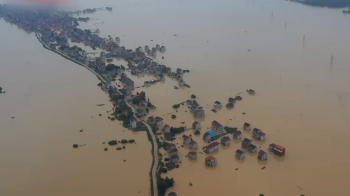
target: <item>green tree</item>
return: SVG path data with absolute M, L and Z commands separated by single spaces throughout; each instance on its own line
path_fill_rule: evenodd
M 174 183 L 174 179 L 172 177 L 170 180 L 167 176 L 165 179 L 161 178 L 159 178 L 157 182 L 159 195 L 165 195 L 166 190 L 171 187 L 172 187 Z
M 134 139 L 130 139 L 129 141 L 128 139 L 128 143 L 135 143 L 135 140 Z
M 191 98 L 195 99 L 196 97 L 197 96 L 193 94 L 192 93 Z
M 174 119 L 176 118 L 176 115 L 172 114 L 174 115 L 171 115 L 171 118 Z
M 200 135 L 200 131 L 197 130 L 193 133 L 196 135 Z
M 136 97 L 132 99 L 132 103 L 138 105 L 140 101 L 140 98 Z
M 161 171 L 163 173 L 167 173 L 168 170 L 166 168 L 162 168 Z
M 73 144 L 73 148 L 78 148 L 78 144 Z
M 142 91 L 139 95 L 140 100 L 142 100 L 146 101 L 146 95 L 144 91 Z
M 110 145 L 115 145 L 119 142 L 116 140 L 111 140 L 107 143 Z
M 232 134 L 236 132 L 237 130 L 237 129 L 235 126 L 234 128 L 225 126 L 224 128 L 227 132 Z

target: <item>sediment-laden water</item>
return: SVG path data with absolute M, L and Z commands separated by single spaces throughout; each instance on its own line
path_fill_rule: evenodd
M 90 29 L 100 29 L 102 36 L 121 37 L 121 45 L 134 49 L 139 46 L 163 44 L 168 48 L 164 54 L 157 53 L 157 60 L 173 68 L 189 69 L 190 73 L 184 75 L 184 80 L 192 87 L 176 90 L 172 89 L 177 82 L 166 78 L 166 82 L 135 90 L 143 90 L 157 108 L 151 115 L 164 117 L 166 123 L 172 126 L 191 126 L 194 120 L 188 109 L 182 106 L 177 113 L 170 106 L 190 98 L 190 94 L 196 94 L 198 102 L 206 109 L 206 118 L 201 120 L 203 133 L 209 126 L 212 120 L 216 120 L 227 126 L 242 128 L 243 122 L 248 122 L 264 131 L 267 135 L 266 142 L 253 142 L 264 151 L 270 143 L 277 143 L 286 147 L 286 156 L 282 158 L 270 155 L 267 162 L 258 161 L 255 155 L 247 154 L 245 161 L 237 161 L 234 157 L 234 151 L 240 147 L 240 142 L 234 141 L 230 147 L 222 148 L 213 155 L 219 160 L 215 168 L 204 167 L 204 155 L 198 155 L 198 161 L 190 161 L 185 157 L 188 148 L 180 148 L 179 154 L 181 162 L 180 168 L 166 173 L 175 179 L 175 186 L 171 189 L 181 195 L 257 195 L 261 193 L 273 196 L 288 195 L 348 195 L 347 185 L 350 172 L 347 166 L 350 160 L 348 153 L 350 102 L 349 56 L 350 42 L 348 35 L 350 28 L 350 16 L 341 14 L 338 9 L 317 8 L 284 1 L 241 0 L 237 1 L 109 1 L 100 1 L 75 1 L 65 5 L 71 9 L 113 6 L 113 12 L 101 11 L 89 16 L 95 19 L 80 26 Z M 99 82 L 92 73 L 43 48 L 33 35 L 29 35 L 0 19 L 1 32 L 0 85 L 7 93 L 0 95 L 0 133 L 1 173 L 0 182 L 3 188 L 1 195 L 74 195 L 79 194 L 90 195 L 119 193 L 123 195 L 148 195 L 149 181 L 148 174 L 151 162 L 151 147 L 144 132 L 135 134 L 123 130 L 118 122 L 110 122 L 105 114 L 112 106 L 108 101 L 108 97 L 95 85 Z M 242 93 L 243 100 L 236 103 L 235 108 L 230 110 L 224 107 L 216 113 L 210 112 L 216 99 L 225 105 L 229 96 L 244 92 L 248 87 L 258 92 L 254 97 Z M 120 137 L 135 138 L 137 145 L 129 145 L 124 152 L 110 148 L 106 153 L 101 142 Z M 154 77 L 146 76 L 141 78 L 133 77 L 136 87 Z M 201 150 L 204 145 L 200 136 L 194 136 Z M 72 143 L 87 144 L 79 149 L 71 148 Z M 106 103 L 104 107 L 96 107 L 96 103 Z M 169 116 L 172 112 L 178 116 L 175 120 Z M 250 133 L 244 131 L 244 137 L 251 137 Z M 175 143 L 182 143 L 178 138 Z

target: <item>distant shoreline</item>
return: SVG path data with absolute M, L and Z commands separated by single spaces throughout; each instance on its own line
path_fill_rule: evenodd
M 295 2 L 300 3 L 306 5 L 317 7 L 324 7 L 337 9 L 342 8 L 350 7 L 350 0 L 288 0 L 291 2 Z

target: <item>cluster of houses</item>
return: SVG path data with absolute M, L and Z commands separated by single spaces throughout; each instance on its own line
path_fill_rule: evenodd
M 170 161 L 164 165 L 166 166 L 168 170 L 171 170 L 175 168 L 179 161 L 178 150 L 175 144 L 171 143 L 167 145 L 166 149 L 170 156 Z
M 162 64 L 159 64 L 155 62 L 150 58 L 143 58 L 136 64 L 129 64 L 129 67 L 131 71 L 131 74 L 135 75 L 144 74 L 142 73 L 152 74 L 159 79 L 157 80 L 160 81 L 164 81 L 165 79 L 165 75 L 167 75 L 171 78 L 176 79 L 179 83 L 180 87 L 182 84 L 182 86 L 186 84 L 184 80 L 183 79 L 183 75 L 184 71 L 182 69 L 178 68 L 177 67 L 176 72 L 172 72 L 172 69 Z M 146 81 L 143 86 L 149 86 L 157 81 Z M 147 50 L 148 46 L 147 47 L 146 45 L 145 50 Z M 165 48 L 163 45 L 161 48 Z
M 165 74 L 179 81 L 179 85 L 186 85 L 183 76 L 184 71 L 179 68 L 173 73 L 169 67 L 155 62 L 150 58 L 145 55 L 155 56 L 156 51 L 165 52 L 167 47 L 158 45 L 150 49 L 147 45 L 145 48 L 139 47 L 134 50 L 127 49 L 123 46 L 119 46 L 120 39 L 118 36 L 114 39 L 110 36 L 107 38 L 99 38 L 98 31 L 84 30 L 78 28 L 80 21 L 88 21 L 89 17 L 83 18 L 74 18 L 71 13 L 67 12 L 53 11 L 49 11 L 42 9 L 33 10 L 29 9 L 22 9 L 19 7 L 11 5 L 0 5 L 0 15 L 7 21 L 20 27 L 28 32 L 35 32 L 39 34 L 42 41 L 52 49 L 59 50 L 70 57 L 90 67 L 100 74 L 109 76 L 110 74 L 106 73 L 106 66 L 105 62 L 111 62 L 115 58 L 121 58 L 129 62 L 128 66 L 133 74 L 148 73 L 153 74 L 158 77 L 160 81 L 165 80 L 164 76 Z M 98 58 L 91 58 L 87 56 L 87 52 L 78 46 L 69 47 L 69 41 L 73 43 L 82 43 L 86 46 L 89 46 L 93 49 L 99 48 L 103 50 Z M 134 88 L 133 80 L 125 79 L 126 88 L 128 92 Z M 89 11 L 94 12 L 94 8 Z

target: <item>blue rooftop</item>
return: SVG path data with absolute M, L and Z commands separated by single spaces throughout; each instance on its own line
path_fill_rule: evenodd
M 245 143 L 250 143 L 252 141 L 250 139 L 246 138 L 245 139 L 244 138 L 242 142 Z
M 205 133 L 208 134 L 212 137 L 215 137 L 217 135 L 214 131 L 210 130 L 209 130 Z
M 245 153 L 241 150 L 239 149 L 237 149 L 236 152 L 236 154 L 240 154 L 240 155 Z

